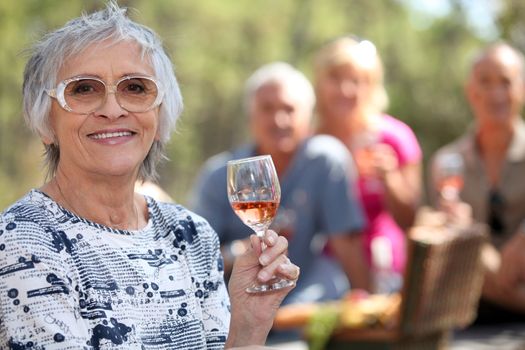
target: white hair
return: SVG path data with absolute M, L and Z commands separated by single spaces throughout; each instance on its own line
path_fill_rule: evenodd
M 115 1 L 109 1 L 105 9 L 89 14 L 85 14 L 68 22 L 61 28 L 47 34 L 39 42 L 34 45 L 31 57 L 25 67 L 23 89 L 23 109 L 24 117 L 29 128 L 40 136 L 55 140 L 50 124 L 51 99 L 45 91 L 56 87 L 58 74 L 65 61 L 81 52 L 91 45 L 104 42 L 115 43 L 126 41 L 136 42 L 141 48 L 143 60 L 149 60 L 155 73 L 155 77 L 165 92 L 159 113 L 159 130 L 160 140 L 154 142 L 139 171 L 139 177 L 143 179 L 152 179 L 156 177 L 156 165 L 161 159 L 165 158 L 164 149 L 174 129 L 178 118 L 182 112 L 183 106 L 182 98 L 171 61 L 163 48 L 161 40 L 151 29 L 133 21 L 127 16 L 127 9 L 119 7 Z M 48 170 L 48 176 L 53 176 L 57 168 L 60 155 L 58 144 L 45 145 L 45 160 Z
M 315 94 L 312 85 L 303 73 L 293 67 L 289 64 L 284 62 L 275 62 L 264 65 L 256 70 L 247 80 L 245 84 L 244 97 L 244 106 L 247 112 L 257 90 L 270 82 L 282 83 L 292 87 L 297 94 L 303 98 L 301 100 L 308 111 L 313 111 L 315 103 Z

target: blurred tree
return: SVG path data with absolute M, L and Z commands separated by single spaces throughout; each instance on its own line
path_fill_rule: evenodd
M 501 33 L 502 38 L 508 41 L 525 53 L 525 2 L 518 0 L 502 0 L 502 8 L 497 20 Z
M 448 16 L 428 21 L 427 29 L 415 29 L 411 19 L 415 15 L 399 0 L 285 0 L 220 1 L 212 0 L 119 0 L 120 4 L 136 9 L 131 11 L 131 17 L 155 29 L 163 39 L 172 57 L 185 101 L 185 110 L 168 150 L 171 161 L 161 167 L 161 184 L 177 200 L 184 203 L 187 191 L 202 163 L 209 156 L 243 142 L 247 136 L 242 93 L 244 81 L 259 65 L 276 60 L 289 61 L 311 76 L 313 55 L 319 46 L 331 38 L 349 33 L 368 38 L 376 44 L 385 64 L 387 88 L 391 99 L 390 112 L 413 126 L 423 146 L 426 155 L 463 131 L 470 118 L 463 98 L 462 83 L 467 58 L 472 48 L 479 45 L 479 41 L 465 23 L 463 9 L 460 5 Z M 84 11 L 89 12 L 104 5 L 104 0 L 26 0 L 18 2 L 0 1 L 0 201 L 0 210 L 33 187 L 42 184 L 44 173 L 38 171 L 42 149 L 38 138 L 30 135 L 23 124 L 20 110 L 22 73 L 27 57 L 21 52 L 44 33 L 57 27 Z

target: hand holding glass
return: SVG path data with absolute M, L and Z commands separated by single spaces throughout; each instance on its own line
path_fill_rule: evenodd
M 272 222 L 276 214 L 280 201 L 280 187 L 276 171 L 272 160 L 269 155 L 260 156 L 230 161 L 227 164 L 227 190 L 230 203 L 234 211 L 244 223 L 254 231 L 261 240 L 264 236 L 266 231 Z M 260 284 L 256 282 L 246 290 L 249 293 L 258 293 L 276 290 L 294 285 L 295 281 L 274 278 L 266 284 Z
M 435 164 L 436 168 L 435 170 L 437 190 L 441 197 L 446 200 L 459 200 L 459 194 L 463 186 L 463 174 L 464 168 L 463 159 L 461 155 L 457 153 L 446 153 L 438 156 Z

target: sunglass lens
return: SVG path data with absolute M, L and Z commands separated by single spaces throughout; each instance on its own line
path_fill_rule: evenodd
M 131 112 L 142 112 L 147 110 L 152 107 L 156 100 L 158 93 L 158 89 L 156 83 L 151 79 L 136 77 L 132 77 L 134 78 L 126 79 L 119 83 L 117 87 L 117 96 L 122 107 Z
M 74 111 L 78 113 L 85 113 L 96 109 L 103 102 L 105 95 L 105 85 L 100 81 L 92 79 L 80 79 L 69 83 L 65 88 L 64 93 L 64 98 L 68 106 Z

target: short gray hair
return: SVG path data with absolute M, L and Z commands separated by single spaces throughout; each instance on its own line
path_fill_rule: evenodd
M 281 83 L 293 86 L 293 87 L 299 95 L 303 97 L 302 101 L 307 110 L 312 112 L 315 104 L 315 94 L 312 85 L 306 76 L 301 72 L 289 64 L 284 62 L 274 62 L 262 66 L 255 71 L 247 80 L 245 84 L 244 97 L 244 107 L 247 112 L 257 90 L 268 83 L 274 82 Z
M 66 60 L 79 53 L 92 44 L 104 42 L 135 41 L 141 47 L 143 59 L 149 59 L 155 72 L 155 78 L 161 85 L 165 92 L 159 113 L 159 129 L 160 141 L 155 141 L 139 170 L 139 179 L 153 179 L 157 176 L 156 167 L 159 161 L 165 158 L 164 150 L 183 108 L 183 104 L 179 86 L 176 79 L 171 61 L 164 49 L 161 40 L 151 29 L 133 21 L 127 16 L 127 9 L 119 7 L 115 1 L 110 1 L 105 9 L 89 14 L 85 14 L 68 22 L 61 28 L 49 33 L 34 45 L 31 56 L 25 68 L 23 87 L 23 111 L 25 120 L 30 129 L 41 137 L 54 138 L 50 123 L 51 99 L 45 91 L 56 87 L 58 73 Z M 45 145 L 45 164 L 48 169 L 48 176 L 54 176 L 60 157 L 59 147 L 55 144 Z

